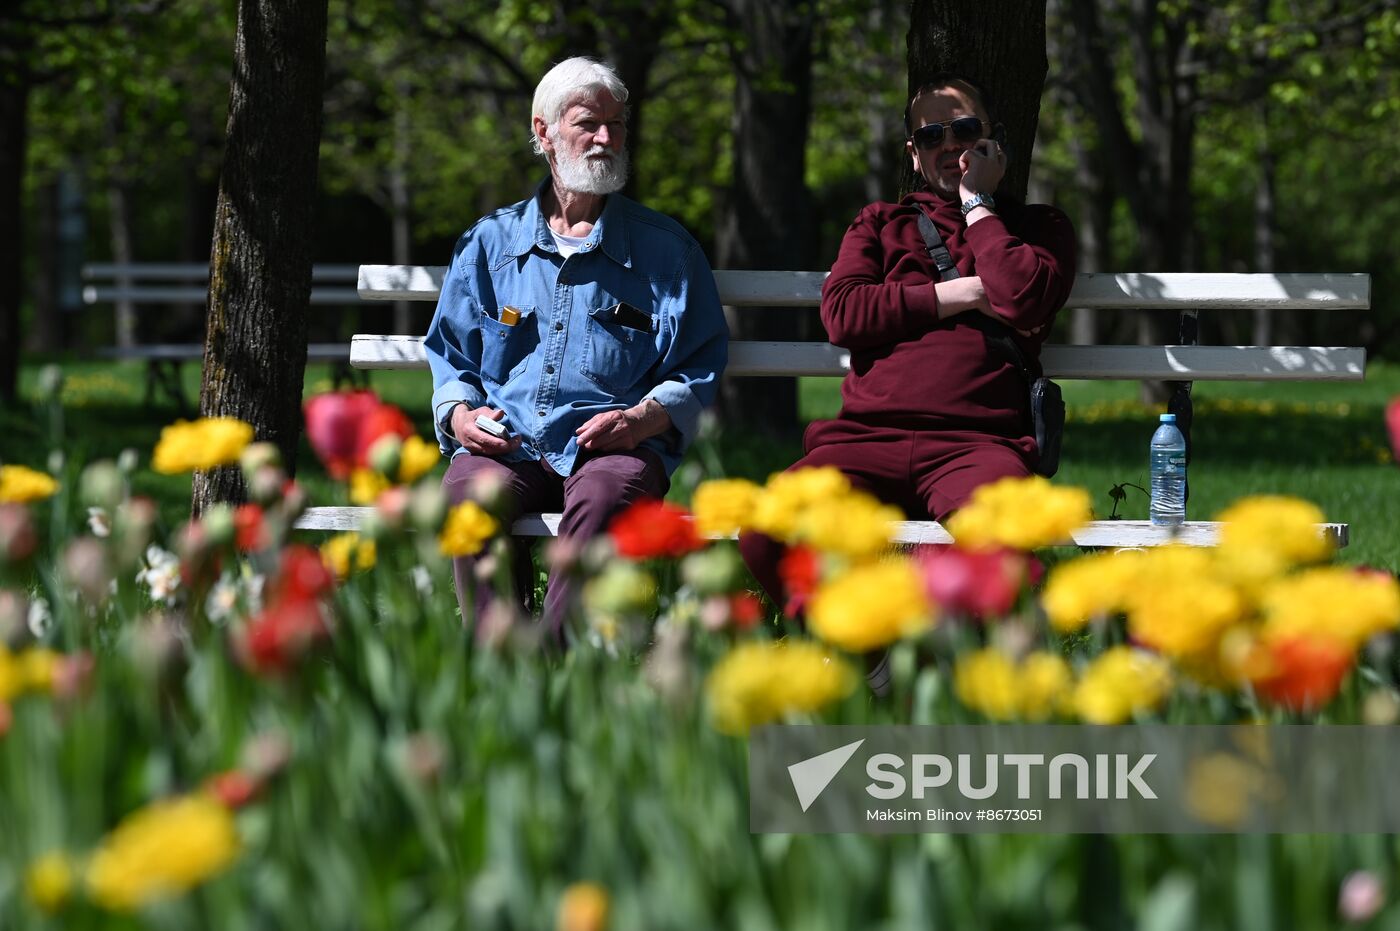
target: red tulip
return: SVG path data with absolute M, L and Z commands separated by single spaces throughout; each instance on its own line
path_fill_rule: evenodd
M 360 423 L 355 458 L 356 465 L 363 468 L 368 465 L 369 452 L 378 440 L 389 435 L 396 435 L 402 439 L 406 439 L 414 433 L 411 421 L 397 406 L 381 403 Z
M 804 610 L 806 602 L 811 596 L 821 580 L 821 562 L 819 554 L 814 550 L 801 546 L 789 547 L 780 560 L 778 568 L 779 574 L 788 596 L 787 602 L 783 607 L 784 613 L 790 617 L 796 617 Z
M 334 584 L 334 577 L 316 550 L 303 544 L 290 544 L 283 550 L 277 578 L 272 591 L 271 602 L 312 600 L 330 591 Z
M 1330 702 L 1337 693 L 1352 664 L 1352 654 L 1344 646 L 1326 637 L 1295 636 L 1277 641 L 1266 647 L 1262 674 L 1254 679 L 1254 687 L 1261 696 L 1274 703 L 1295 711 L 1318 709 Z
M 317 643 L 329 635 L 329 625 L 319 602 L 312 600 L 292 600 L 274 603 L 251 621 L 244 630 L 239 645 L 242 658 L 253 671 L 260 674 L 287 672 L 297 660 Z
M 262 783 L 250 775 L 239 770 L 230 770 L 211 777 L 205 782 L 205 790 L 228 809 L 237 810 L 242 808 L 257 797 L 262 788 Z
M 252 552 L 265 548 L 270 542 L 267 532 L 262 508 L 256 504 L 243 504 L 234 511 L 233 519 L 235 528 L 235 547 L 242 552 Z
M 1027 575 L 1025 559 L 1021 554 L 1008 550 L 966 551 L 946 546 L 930 546 L 923 549 L 921 561 L 927 595 L 946 611 L 984 620 L 1004 616 L 1012 609 Z
M 326 392 L 310 398 L 304 408 L 309 443 L 332 477 L 339 480 L 346 479 L 355 468 L 365 466 L 368 451 L 378 439 L 391 433 L 406 438 L 414 433 L 411 422 L 398 407 L 383 403 L 372 391 Z
M 706 543 L 696 533 L 692 516 L 685 508 L 654 499 L 643 499 L 634 503 L 612 521 L 608 531 L 619 554 L 628 559 L 642 559 L 656 557 L 678 557 L 703 547 Z
M 761 598 L 750 592 L 741 592 L 730 596 L 730 623 L 735 627 L 742 630 L 748 630 L 754 628 L 763 618 L 763 608 Z

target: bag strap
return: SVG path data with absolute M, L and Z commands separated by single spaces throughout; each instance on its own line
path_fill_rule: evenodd
M 918 225 L 930 257 L 934 262 L 939 271 L 941 280 L 946 281 L 961 277 L 934 223 L 923 210 L 919 209 Z
M 1028 380 L 1033 382 L 1037 376 L 1011 332 L 1010 326 L 978 313 L 963 315 L 968 318 L 965 322 L 982 331 L 988 342 L 996 346 L 1006 355 Z M 920 208 L 918 219 L 918 226 L 923 238 L 927 252 L 939 270 L 941 280 L 947 281 L 959 278 L 960 274 L 949 253 L 936 226 L 928 215 Z

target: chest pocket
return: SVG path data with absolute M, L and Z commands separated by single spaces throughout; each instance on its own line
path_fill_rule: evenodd
M 656 333 L 659 323 L 657 315 L 638 310 L 616 312 L 617 304 L 589 309 L 586 328 L 587 342 L 584 375 L 597 386 L 614 395 L 625 395 L 660 358 L 656 345 Z M 619 322 L 620 315 L 626 322 Z
M 481 321 L 482 352 L 480 369 L 483 377 L 498 385 L 503 385 L 516 375 L 539 342 L 536 308 L 527 306 L 511 305 L 520 316 L 512 326 L 492 316 L 489 312 L 483 310 Z M 507 308 L 503 306 L 497 311 L 498 315 L 509 316 Z

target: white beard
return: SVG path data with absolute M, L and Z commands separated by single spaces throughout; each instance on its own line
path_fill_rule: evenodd
M 630 168 L 628 155 L 625 149 L 615 155 L 609 150 L 601 146 L 596 146 L 576 157 L 568 153 L 564 145 L 558 144 L 557 136 L 553 138 L 556 143 L 554 167 L 561 185 L 567 190 L 594 195 L 605 195 L 619 191 L 626 184 Z

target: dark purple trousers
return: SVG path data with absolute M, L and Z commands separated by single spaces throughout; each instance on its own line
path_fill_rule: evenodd
M 933 518 L 941 521 L 967 502 L 976 488 L 1004 477 L 1030 477 L 1036 453 L 1033 438 L 1006 438 L 980 433 L 953 431 L 919 431 L 867 425 L 841 419 L 811 423 L 804 438 L 805 456 L 788 470 L 832 465 L 845 474 L 853 486 L 899 508 L 912 520 Z M 777 568 L 787 546 L 761 533 L 745 533 L 739 539 L 740 552 L 749 569 L 777 608 L 784 609 L 789 597 Z
M 487 473 L 495 474 L 505 489 L 505 512 L 509 520 L 529 512 L 562 512 L 558 536 L 582 542 L 603 533 L 614 516 L 640 498 L 663 498 L 670 484 L 661 458 L 647 448 L 630 451 L 580 456 L 571 475 L 563 478 L 542 462 L 504 462 L 481 456 L 459 455 L 452 459 L 442 484 L 450 502 L 455 505 L 471 497 L 475 477 Z M 543 619 L 545 641 L 552 648 L 563 648 L 566 619 L 575 606 L 578 586 L 568 573 L 551 575 L 546 592 Z M 497 596 L 491 584 L 474 579 L 477 557 L 458 557 L 453 560 L 454 580 L 464 623 L 472 624 Z M 535 583 L 527 540 L 514 540 L 512 569 L 515 592 L 528 611 Z M 469 601 L 472 590 L 475 594 L 474 604 Z

